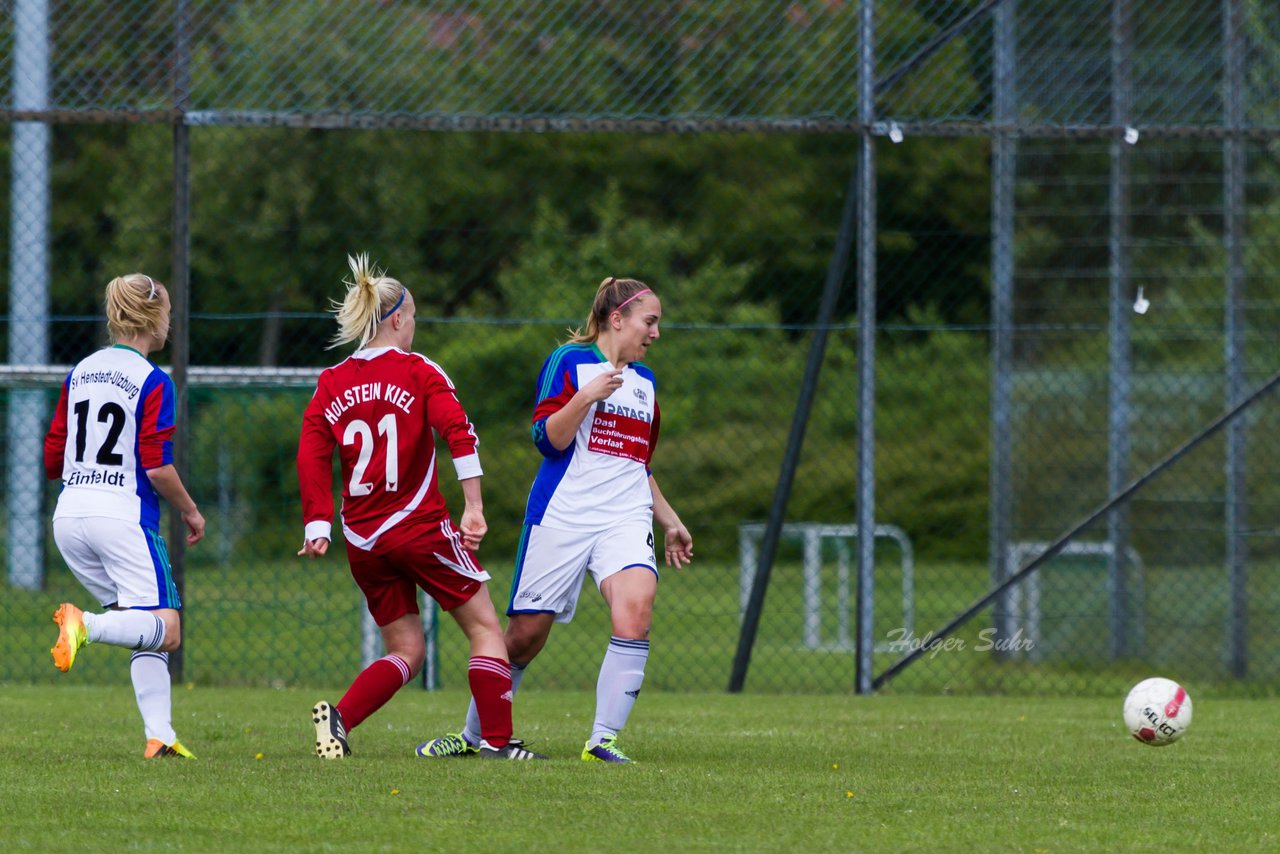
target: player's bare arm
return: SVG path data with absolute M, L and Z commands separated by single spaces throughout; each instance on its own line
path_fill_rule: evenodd
M 176 469 L 171 463 L 147 470 L 148 477 L 152 485 L 161 496 L 166 499 L 180 516 L 188 530 L 186 541 L 188 545 L 193 545 L 203 539 L 205 532 L 205 520 L 194 501 L 186 490 Z
M 484 517 L 480 476 L 460 480 L 465 504 L 460 522 L 459 529 L 462 534 L 464 546 L 474 551 L 478 550 L 481 542 L 487 532 L 487 523 Z
M 648 480 L 653 497 L 653 515 L 655 520 L 664 530 L 665 542 L 664 547 L 666 565 L 679 568 L 690 563 L 693 555 L 692 537 L 662 493 L 654 477 L 651 474 Z

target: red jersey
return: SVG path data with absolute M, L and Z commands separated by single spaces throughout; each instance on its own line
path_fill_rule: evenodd
M 372 549 L 381 535 L 393 527 L 410 523 L 436 524 L 449 514 L 437 484 L 434 432 L 446 439 L 459 480 L 482 475 L 475 431 L 443 369 L 420 354 L 388 347 L 365 349 L 321 373 L 315 393 L 304 415 L 297 460 L 306 539 L 329 538 L 334 506 L 331 483 L 333 450 L 337 447 L 341 463 L 343 490 L 342 521 L 347 543 L 366 551 Z

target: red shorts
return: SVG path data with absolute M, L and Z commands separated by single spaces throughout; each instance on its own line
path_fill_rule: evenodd
M 490 577 L 478 563 L 473 553 L 462 545 L 461 536 L 447 517 L 433 523 L 412 522 L 394 527 L 380 537 L 372 551 L 361 550 L 348 543 L 347 550 L 351 574 L 367 599 L 369 612 L 380 627 L 406 615 L 419 613 L 417 590 L 419 586 L 430 595 L 445 612 L 469 601 Z

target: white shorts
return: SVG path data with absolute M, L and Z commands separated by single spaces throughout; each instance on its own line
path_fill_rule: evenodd
M 572 620 L 585 575 L 589 571 L 598 587 L 607 578 L 625 569 L 641 565 L 658 575 L 651 521 L 633 520 L 603 531 L 579 532 L 548 528 L 538 525 L 524 525 L 515 567 L 515 572 L 507 614 L 552 613 L 556 615 L 555 622 L 566 623 Z
M 55 541 L 68 567 L 85 588 L 104 606 L 147 609 L 164 608 L 181 609 L 181 603 L 175 586 L 165 542 L 156 530 L 105 517 L 66 517 L 55 519 L 53 525 Z

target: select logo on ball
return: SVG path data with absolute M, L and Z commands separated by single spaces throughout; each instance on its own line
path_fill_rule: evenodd
M 1173 743 L 1185 733 L 1191 722 L 1192 714 L 1192 701 L 1185 688 L 1175 681 L 1161 677 L 1151 677 L 1140 682 L 1132 688 L 1125 700 L 1123 711 L 1125 724 L 1134 738 L 1150 746 L 1163 746 Z

